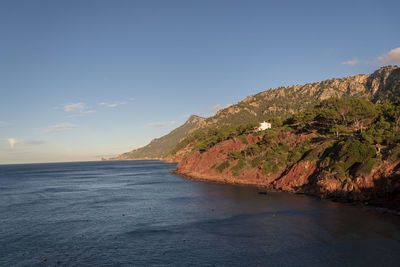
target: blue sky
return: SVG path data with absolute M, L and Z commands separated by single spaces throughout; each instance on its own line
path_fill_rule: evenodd
M 184 122 L 190 114 L 209 116 L 215 112 L 216 107 L 238 102 L 247 96 L 278 86 L 300 84 L 361 73 L 369 73 L 385 64 L 399 64 L 400 46 L 400 1 L 190 1 L 98 1 L 43 1 L 1 0 L 0 8 L 0 163 L 11 163 L 96 160 L 103 156 L 107 157 L 145 145 L 152 139 L 164 135 Z

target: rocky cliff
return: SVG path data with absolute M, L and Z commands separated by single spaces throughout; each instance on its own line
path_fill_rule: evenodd
M 363 97 L 371 100 L 375 102 L 391 99 L 400 96 L 400 68 L 397 66 L 385 66 L 368 75 L 363 74 L 341 78 L 330 79 L 321 82 L 270 89 L 248 97 L 237 104 L 233 105 L 221 110 L 214 116 L 206 119 L 205 125 L 240 124 L 252 121 L 263 121 L 275 116 L 281 118 L 286 118 L 292 114 L 303 110 L 316 104 L 325 99 L 333 97 L 343 98 L 344 97 Z
M 314 195 L 320 197 L 343 201 L 358 201 L 385 207 L 400 211 L 400 160 L 394 160 L 388 157 L 373 168 L 371 172 L 353 177 L 345 177 L 338 179 L 333 172 L 323 167 L 326 159 L 323 155 L 325 150 L 320 151 L 320 158 L 316 159 L 311 157 L 292 163 L 285 163 L 272 172 L 266 174 L 261 167 L 252 165 L 252 163 L 257 157 L 249 157 L 244 163 L 239 159 L 230 159 L 230 151 L 244 151 L 251 145 L 263 138 L 259 136 L 247 136 L 247 145 L 237 138 L 221 142 L 204 153 L 197 152 L 176 158 L 167 158 L 171 161 L 178 162 L 176 173 L 192 178 L 222 183 L 255 185 L 274 190 Z M 293 146 L 305 140 L 316 137 L 312 135 L 301 135 L 297 136 L 284 134 L 280 138 Z M 320 141 L 313 144 L 312 148 L 315 152 L 325 145 Z M 226 161 L 225 168 L 221 167 Z

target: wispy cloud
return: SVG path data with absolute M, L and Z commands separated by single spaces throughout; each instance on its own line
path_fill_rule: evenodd
M 216 112 L 224 107 L 220 106 L 222 105 L 216 104 L 218 105 L 213 106 L 208 109 L 209 111 Z
M 342 62 L 342 64 L 352 66 L 354 66 L 360 63 L 360 60 L 356 59 L 352 59 L 354 60 L 350 60 L 348 61 Z
M 9 123 L 5 121 L 0 121 L 0 125 L 7 125 Z
M 77 114 L 81 115 L 95 112 L 95 111 L 90 109 L 85 103 L 81 102 L 77 103 L 75 103 L 67 104 L 63 105 L 64 112 L 65 111 L 71 113 Z
M 400 47 L 398 47 L 393 49 L 387 53 L 382 55 L 377 58 L 379 62 L 383 63 L 384 64 L 400 64 Z
M 164 127 L 171 126 L 176 124 L 176 121 L 170 121 L 166 122 L 154 122 L 146 124 L 147 127 Z
M 8 138 L 8 142 L 11 148 L 14 148 L 14 146 L 18 141 L 14 138 Z
M 191 114 L 183 114 L 179 117 L 187 119 L 188 118 L 189 118 Z
M 86 109 L 86 107 L 85 103 L 81 102 L 77 103 L 69 104 L 65 104 L 64 106 L 64 110 L 67 112 L 80 112 Z
M 126 104 L 126 102 L 116 102 L 112 103 L 104 102 L 100 102 L 99 105 L 102 106 L 109 108 L 113 108 L 118 106 L 121 105 Z
M 210 107 L 208 110 L 212 112 L 216 112 L 220 110 L 228 107 L 232 105 L 233 104 L 229 104 L 225 106 L 220 106 L 222 105 L 218 104 L 217 105 Z
M 24 139 L 8 138 L 7 140 L 9 144 L 11 149 L 13 149 L 17 144 L 24 145 L 36 145 L 43 144 L 44 142 L 43 140 L 33 139 Z
M 69 123 L 60 123 L 62 124 L 53 125 L 48 127 L 44 132 L 45 133 L 56 133 L 65 131 L 70 130 L 73 128 L 77 127 L 77 125 Z

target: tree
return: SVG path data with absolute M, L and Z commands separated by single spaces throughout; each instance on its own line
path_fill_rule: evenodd
M 347 123 L 347 117 L 352 108 L 348 100 L 337 98 L 331 98 L 321 102 L 320 107 L 323 108 L 328 108 L 336 111 L 336 112 L 339 116 L 341 120 L 341 124 L 346 125 Z
M 386 107 L 387 110 L 386 111 L 387 115 L 393 119 L 396 132 L 399 128 L 400 124 L 400 98 L 396 98 L 398 99 L 393 103 L 387 104 Z
M 343 125 L 341 125 L 337 124 L 339 125 L 334 125 L 330 128 L 332 133 L 334 133 L 335 134 L 338 139 L 340 135 L 340 134 L 346 131 L 347 129 L 347 127 Z
M 373 118 L 374 120 L 378 114 L 377 110 L 374 104 L 371 102 L 367 100 L 355 98 L 349 101 L 350 106 L 353 108 L 349 110 L 349 111 L 347 116 L 350 117 L 351 123 L 352 121 L 352 126 L 355 132 L 362 132 L 365 127 L 372 122 Z

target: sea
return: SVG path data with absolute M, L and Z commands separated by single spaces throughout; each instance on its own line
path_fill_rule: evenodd
M 177 165 L 156 161 L 103 161 L 93 162 L 0 165 L 0 266 L 400 266 L 400 217 L 377 209 L 322 200 L 309 196 L 275 192 L 260 194 L 257 187 L 221 184 L 192 180 L 172 174 Z

